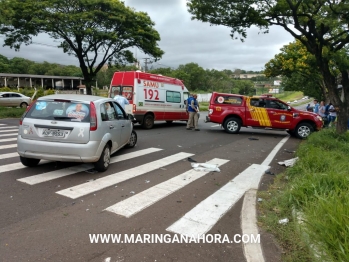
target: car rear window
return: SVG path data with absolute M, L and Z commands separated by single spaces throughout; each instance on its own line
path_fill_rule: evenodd
M 53 101 L 49 101 L 39 100 L 32 106 L 28 112 L 25 117 L 30 118 L 50 120 L 68 121 L 81 122 L 90 122 L 90 106 L 91 105 L 77 102 Z
M 214 103 L 217 104 L 224 104 L 237 105 L 241 105 L 242 103 L 242 99 L 241 97 L 226 95 L 218 95 L 215 99 Z

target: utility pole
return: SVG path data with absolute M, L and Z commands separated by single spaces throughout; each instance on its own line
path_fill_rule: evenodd
M 148 64 L 149 64 L 153 63 L 149 61 L 149 62 L 147 61 L 151 59 L 149 58 L 143 58 L 144 60 L 145 68 L 145 72 L 149 71 L 148 70 Z

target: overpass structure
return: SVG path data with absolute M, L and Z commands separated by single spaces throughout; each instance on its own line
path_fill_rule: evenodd
M 82 85 L 83 78 L 79 77 L 63 76 L 56 76 L 40 75 L 22 74 L 18 74 L 0 73 L 0 87 L 37 87 L 57 89 L 78 89 L 78 86 Z

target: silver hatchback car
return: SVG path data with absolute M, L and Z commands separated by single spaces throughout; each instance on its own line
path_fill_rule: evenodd
M 126 114 L 122 107 L 113 99 L 86 95 L 65 95 L 52 95 L 41 97 L 32 104 L 23 115 L 20 121 L 17 142 L 17 147 L 20 158 L 23 165 L 31 167 L 37 165 L 41 159 L 66 162 L 94 162 L 95 169 L 99 171 L 106 171 L 109 165 L 111 154 L 124 147 L 134 147 L 137 142 L 137 134 L 133 129 L 132 116 Z

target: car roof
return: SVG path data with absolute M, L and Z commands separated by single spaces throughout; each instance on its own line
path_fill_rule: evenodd
M 111 99 L 109 98 L 104 98 L 106 97 L 88 95 L 78 94 L 56 94 L 54 95 L 49 95 L 38 98 L 38 100 L 53 99 L 71 100 L 76 101 L 83 101 L 88 102 L 100 100 L 107 99 Z

